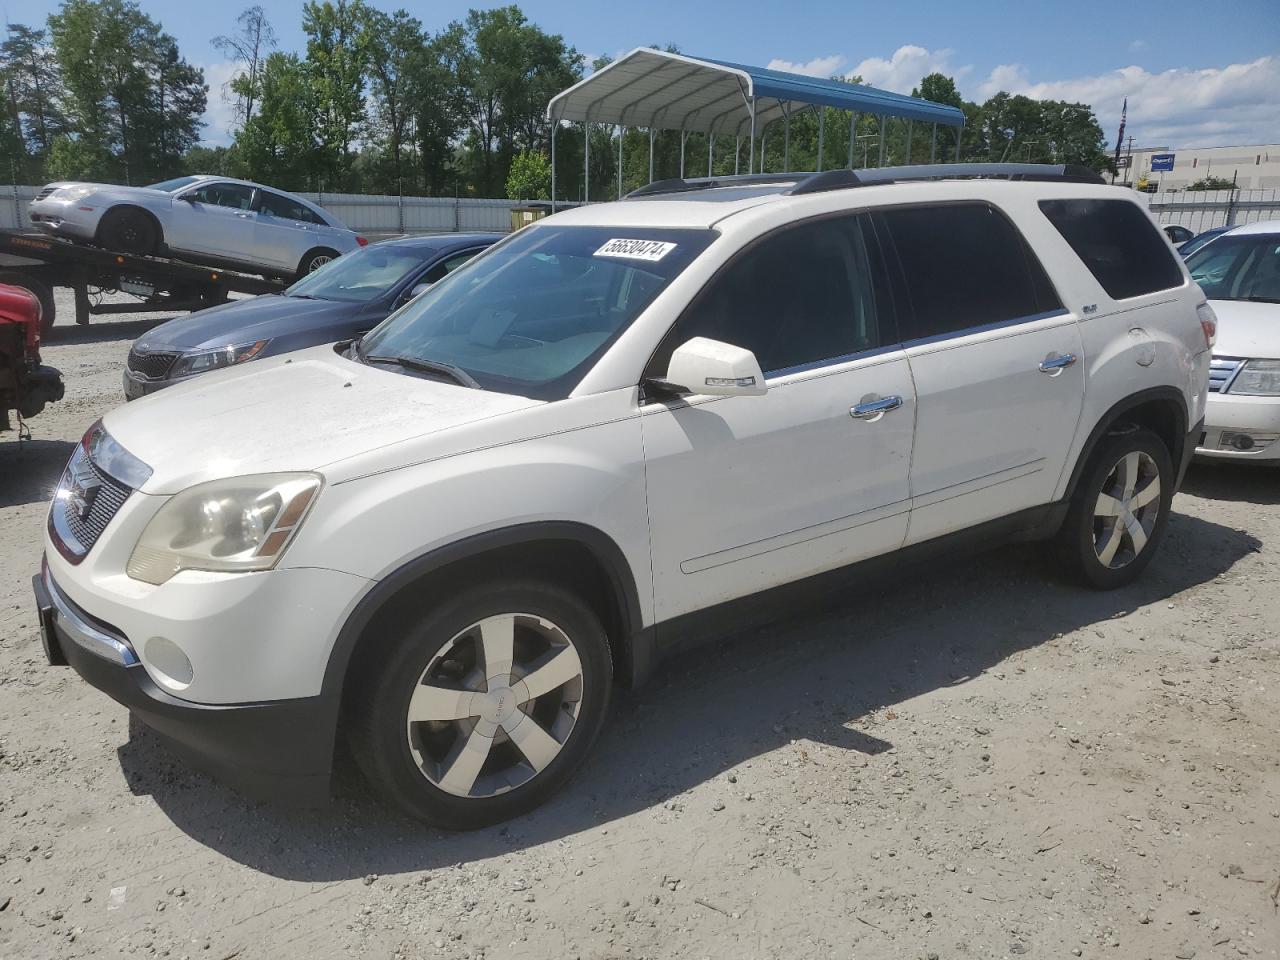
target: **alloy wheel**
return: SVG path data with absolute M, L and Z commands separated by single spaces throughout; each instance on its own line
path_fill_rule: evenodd
M 1093 511 L 1094 550 L 1099 562 L 1109 569 L 1119 569 L 1134 561 L 1146 548 L 1161 511 L 1161 484 L 1159 466 L 1147 452 L 1131 451 L 1118 460 L 1104 480 Z
M 520 787 L 550 765 L 560 753 L 577 723 L 583 695 L 583 667 L 578 651 L 565 631 L 549 620 L 533 614 L 517 613 L 489 616 L 459 632 L 435 654 L 415 685 L 408 707 L 406 723 L 407 743 L 420 772 L 436 787 L 455 796 L 473 798 L 492 796 Z

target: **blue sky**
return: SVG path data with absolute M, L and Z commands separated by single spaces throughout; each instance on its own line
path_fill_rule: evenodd
M 521 3 L 530 19 L 589 55 L 615 55 L 639 45 L 676 43 L 684 52 L 819 74 L 858 73 L 874 85 L 906 92 L 925 73 L 935 68 L 956 76 L 963 95 L 979 101 L 997 90 L 1084 101 L 1093 105 L 1109 137 L 1113 135 L 1123 97 L 1130 99 L 1129 130 L 1140 144 L 1183 146 L 1280 141 L 1280 19 L 1275 0 L 1221 0 L 1217 3 L 1165 0 L 1155 3 L 1033 3 L 918 0 L 910 4 L 809 0 L 804 4 L 772 5 L 773 15 L 754 17 L 752 4 L 653 0 L 645 4 L 544 2 Z M 204 67 L 210 86 L 209 141 L 226 142 L 229 116 L 219 90 L 231 70 L 208 40 L 233 28 L 233 17 L 249 0 L 198 4 L 188 0 L 142 0 L 141 6 L 177 38 L 186 59 Z M 301 0 L 261 0 L 285 49 L 302 49 Z M 405 5 L 432 30 L 463 16 L 474 3 L 399 4 L 375 0 L 375 5 L 388 9 Z M 50 0 L 0 0 L 0 9 L 11 23 L 43 21 L 59 4 Z

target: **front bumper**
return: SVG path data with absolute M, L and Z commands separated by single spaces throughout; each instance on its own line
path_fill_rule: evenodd
M 123 372 L 123 387 L 126 400 L 130 401 L 159 391 L 165 388 L 194 379 L 194 377 L 185 377 L 177 379 L 163 379 L 157 380 L 149 379 L 133 372 L 126 368 Z
M 1266 397 L 1211 393 L 1206 404 L 1205 430 L 1196 447 L 1195 455 L 1207 458 L 1242 461 L 1280 461 L 1280 397 Z
M 90 210 L 80 209 L 81 203 L 74 201 L 65 202 L 48 199 L 34 202 L 30 205 L 28 213 L 34 227 L 39 231 L 52 236 L 65 237 L 88 241 L 95 240 L 98 225 L 101 218 L 101 211 L 95 208 Z
M 313 697 L 240 704 L 199 704 L 179 699 L 160 688 L 143 667 L 128 636 L 77 607 L 59 588 L 45 565 L 33 581 L 46 655 L 51 665 L 70 664 L 83 679 L 124 706 L 174 748 L 187 762 L 250 796 L 282 802 L 312 805 L 328 799 L 338 707 L 337 699 L 323 694 Z

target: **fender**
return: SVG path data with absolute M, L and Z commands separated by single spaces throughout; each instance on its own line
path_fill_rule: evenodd
M 1175 448 L 1169 451 L 1175 467 L 1185 464 L 1187 458 L 1184 454 L 1188 439 L 1187 411 L 1185 398 L 1179 390 L 1170 386 L 1160 386 L 1142 390 L 1123 399 L 1114 405 L 1099 419 L 1083 445 L 1069 479 L 1064 496 L 1064 502 L 1070 501 L 1074 494 L 1080 478 L 1098 444 L 1108 431 L 1127 411 L 1155 400 L 1172 402 L 1178 417 L 1175 427 Z
M 621 615 L 632 675 L 643 675 L 651 659 L 649 645 L 643 641 L 652 631 L 644 631 L 640 602 L 634 579 L 623 552 L 610 536 L 593 527 L 569 521 L 546 521 L 522 524 L 485 532 L 457 541 L 413 559 L 377 583 L 362 597 L 340 630 L 330 654 L 323 681 L 321 696 L 333 704 L 335 726 L 348 666 L 360 636 L 386 602 L 415 580 L 465 559 L 501 548 L 546 541 L 570 541 L 585 547 L 607 572 L 615 603 Z

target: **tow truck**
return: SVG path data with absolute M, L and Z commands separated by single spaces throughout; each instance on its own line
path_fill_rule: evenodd
M 69 287 L 74 293 L 76 324 L 88 324 L 92 315 L 166 311 L 191 311 L 226 302 L 232 292 L 252 295 L 279 292 L 287 285 L 287 281 L 207 267 L 159 256 L 132 255 L 24 231 L 0 230 L 0 283 L 24 288 L 36 297 L 42 309 L 42 332 L 47 336 L 56 319 L 55 287 Z M 103 302 L 94 294 L 122 292 L 136 297 L 136 302 Z

